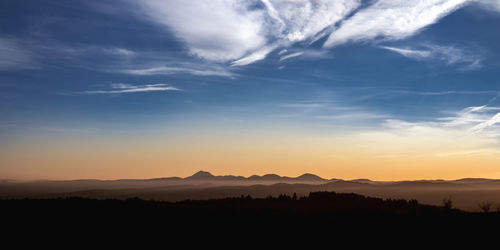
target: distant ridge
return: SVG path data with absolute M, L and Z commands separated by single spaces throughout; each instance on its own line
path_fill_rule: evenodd
M 327 179 L 324 179 L 316 175 L 308 173 L 306 173 L 298 177 L 295 178 L 298 179 L 308 181 L 324 181 Z
M 198 180 L 211 179 L 215 177 L 215 176 L 208 172 L 204 171 L 198 171 L 198 172 L 194 174 L 191 176 L 185 178 L 185 179 L 190 180 Z
M 279 181 L 288 182 L 292 181 L 307 182 L 325 182 L 330 180 L 325 179 L 313 174 L 308 173 L 295 177 L 280 176 L 275 174 L 266 174 L 261 176 L 257 175 L 253 175 L 249 177 L 237 176 L 230 175 L 220 176 L 216 176 L 207 171 L 200 170 L 194 174 L 183 179 L 188 180 L 223 181 L 266 181 L 281 182 Z M 168 179 L 166 178 L 160 178 L 163 179 Z

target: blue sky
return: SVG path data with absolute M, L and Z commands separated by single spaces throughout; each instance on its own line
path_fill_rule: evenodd
M 231 130 L 246 127 L 283 124 L 301 131 L 390 131 L 396 133 L 409 127 L 465 131 L 494 141 L 478 148 L 498 149 L 500 98 L 500 0 L 484 0 L 360 1 L 356 0 L 328 1 L 259 1 L 255 0 L 215 1 L 130 1 L 126 0 L 102 1 L 21 1 L 5 0 L 0 3 L 0 135 L 2 148 L 6 148 L 23 138 L 39 135 L 64 135 L 78 133 L 112 134 L 117 131 L 132 134 L 157 129 L 212 126 Z

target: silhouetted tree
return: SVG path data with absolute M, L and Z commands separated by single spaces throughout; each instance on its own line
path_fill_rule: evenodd
M 492 206 L 493 206 L 493 202 L 489 201 L 484 201 L 486 202 L 482 202 L 478 204 L 479 208 L 485 213 L 489 213 Z
M 453 204 L 451 196 L 445 198 L 444 197 L 442 201 L 443 203 L 443 207 L 448 210 L 450 210 L 451 209 Z

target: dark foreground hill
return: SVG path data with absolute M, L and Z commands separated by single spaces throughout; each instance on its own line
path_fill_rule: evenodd
M 373 198 L 350 193 L 320 192 L 313 192 L 306 196 L 300 197 L 284 195 L 264 198 L 243 197 L 203 200 L 187 200 L 176 202 L 164 202 L 131 198 L 125 200 L 76 198 L 0 200 L 0 206 L 3 217 L 2 225 L 9 233 L 29 239 L 28 235 L 41 235 L 52 242 L 58 242 L 62 239 L 69 238 L 73 240 L 72 245 L 101 238 L 123 243 L 146 236 L 169 245 L 184 238 L 183 244 L 227 244 L 229 239 L 238 240 L 239 244 L 255 244 L 260 240 L 290 243 L 306 237 L 311 243 L 332 244 L 337 243 L 345 237 L 364 239 L 369 236 L 378 241 L 382 240 L 389 241 L 403 237 L 421 240 L 424 234 L 441 240 L 446 234 L 456 238 L 460 233 L 470 237 L 469 232 L 477 232 L 499 224 L 500 212 L 478 213 L 466 212 L 444 206 L 421 205 L 415 200 Z M 350 244 L 358 244 L 362 242 L 350 242 Z M 141 244 L 148 242 L 141 240 Z
M 104 200 L 74 197 L 51 199 L 28 199 L 0 200 L 0 206 L 5 214 L 34 219 L 44 217 L 54 220 L 62 219 L 77 220 L 88 217 L 93 218 L 119 219 L 123 216 L 128 220 L 152 217 L 157 221 L 167 220 L 171 223 L 177 221 L 191 222 L 196 221 L 207 221 L 218 222 L 228 220 L 249 221 L 272 220 L 295 221 L 302 219 L 320 219 L 324 221 L 349 219 L 370 218 L 398 219 L 433 218 L 478 218 L 482 217 L 495 218 L 500 218 L 500 211 L 493 210 L 487 213 L 475 213 L 462 211 L 445 206 L 438 206 L 419 204 L 417 200 L 391 199 L 385 199 L 369 197 L 352 193 L 318 192 L 311 192 L 308 196 L 296 197 L 283 194 L 276 197 L 256 198 L 245 196 L 230 198 L 203 200 L 187 200 L 176 202 L 145 200 L 137 198 L 131 198 L 123 200 L 109 199 Z

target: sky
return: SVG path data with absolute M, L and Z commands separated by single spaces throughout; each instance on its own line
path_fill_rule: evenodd
M 188 176 L 201 169 L 219 175 L 244 175 L 275 173 L 288 176 L 312 173 L 328 178 L 389 180 L 452 179 L 467 177 L 500 178 L 500 10 L 500 0 L 341 0 L 329 1 L 295 0 L 291 1 L 273 0 L 106 0 L 102 1 L 4 0 L 0 2 L 0 179 L 34 180 L 43 179 L 88 179 L 153 178 L 167 176 Z

